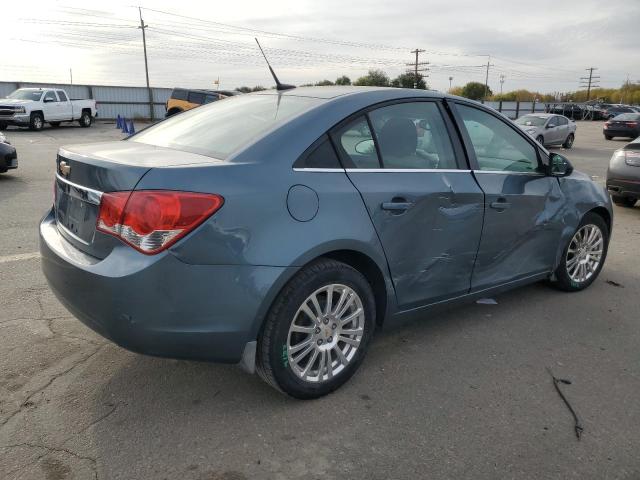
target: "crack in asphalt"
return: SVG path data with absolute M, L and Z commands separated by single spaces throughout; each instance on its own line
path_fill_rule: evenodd
M 46 456 L 52 453 L 64 453 L 81 460 L 83 460 L 91 462 L 91 468 L 94 475 L 94 479 L 98 480 L 97 467 L 97 461 L 95 457 L 81 455 L 66 448 L 58 447 L 53 447 L 42 444 L 23 442 L 24 443 L 13 444 L 2 446 L 0 446 L 1 449 L 8 449 L 24 447 L 42 449 L 46 451 L 37 457 L 34 462 L 30 462 L 8 473 L 9 476 L 25 468 L 31 464 L 36 463 Z
M 105 343 L 97 348 L 90 354 L 79 360 L 70 367 L 65 370 L 54 375 L 45 383 L 45 385 L 31 393 L 27 397 L 18 408 L 7 417 L 7 418 L 0 422 L 0 430 L 7 425 L 7 423 L 13 419 L 18 414 L 23 411 L 23 407 L 34 397 L 45 390 L 56 380 L 67 374 L 77 367 L 86 362 L 96 355 L 103 348 L 108 344 Z

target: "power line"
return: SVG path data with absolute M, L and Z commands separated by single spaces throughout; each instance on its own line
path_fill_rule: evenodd
M 420 77 L 420 72 L 425 72 L 429 70 L 427 67 L 419 68 L 421 66 L 430 64 L 427 62 L 419 62 L 419 54 L 425 52 L 425 50 L 416 48 L 416 49 L 410 52 L 415 54 L 415 63 L 408 63 L 404 65 L 409 66 L 414 66 L 413 74 L 414 72 L 414 84 L 413 88 L 417 90 Z M 424 77 L 428 77 L 428 75 L 423 75 Z M 412 73 L 409 70 L 408 73 Z

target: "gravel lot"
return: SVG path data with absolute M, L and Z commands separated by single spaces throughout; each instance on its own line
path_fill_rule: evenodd
M 606 265 L 597 282 L 585 292 L 567 295 L 538 284 L 496 297 L 497 305 L 474 304 L 454 309 L 392 331 L 379 332 L 359 373 L 339 391 L 320 400 L 303 402 L 286 398 L 236 367 L 143 357 L 108 343 L 70 316 L 51 294 L 42 275 L 37 254 L 37 223 L 51 202 L 54 158 L 59 145 L 123 138 L 113 125 L 97 125 L 87 130 L 73 126 L 34 132 L 12 129 L 4 133 L 19 150 L 20 169 L 0 177 L 0 479 L 179 479 L 214 480 L 323 478 L 374 479 L 547 479 L 640 479 L 640 295 L 638 243 L 640 236 L 640 209 L 616 209 L 614 232 Z M 580 122 L 573 151 L 564 151 L 578 169 L 604 180 L 608 158 L 624 141 L 604 141 L 600 123 Z M 571 415 L 556 392 L 546 368 L 574 383 L 561 387 L 582 418 L 585 429 L 581 441 L 576 441 Z

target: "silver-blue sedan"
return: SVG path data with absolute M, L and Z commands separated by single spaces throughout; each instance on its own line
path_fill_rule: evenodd
M 565 157 L 548 151 L 503 116 L 474 102 L 429 91 L 399 89 L 318 87 L 264 92 L 225 99 L 163 121 L 123 141 L 61 147 L 56 161 L 55 202 L 40 224 L 42 266 L 50 287 L 65 306 L 86 325 L 125 348 L 150 355 L 238 363 L 276 388 L 300 399 L 325 395 L 349 380 L 363 360 L 375 329 L 442 308 L 542 280 L 568 292 L 586 289 L 597 277 L 605 261 L 612 223 L 612 207 L 607 191 L 573 168 Z

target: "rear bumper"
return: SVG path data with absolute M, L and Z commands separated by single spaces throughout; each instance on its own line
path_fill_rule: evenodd
M 182 262 L 168 251 L 150 257 L 123 245 L 117 247 L 103 260 L 88 256 L 68 243 L 58 232 L 54 216 L 51 212 L 42 221 L 40 227 L 40 246 L 43 272 L 54 294 L 74 316 L 96 332 L 128 350 L 149 355 L 234 363 L 240 362 L 246 344 L 256 340 L 258 328 L 272 296 L 273 287 L 288 269 L 283 267 L 208 265 L 193 265 Z
M 629 197 L 640 198 L 640 174 L 636 179 L 626 179 L 616 178 L 610 179 L 608 178 L 606 183 L 607 189 L 612 195 L 623 197 Z
M 628 129 L 603 129 L 603 134 L 607 136 L 616 137 L 637 138 L 640 134 L 640 130 Z

